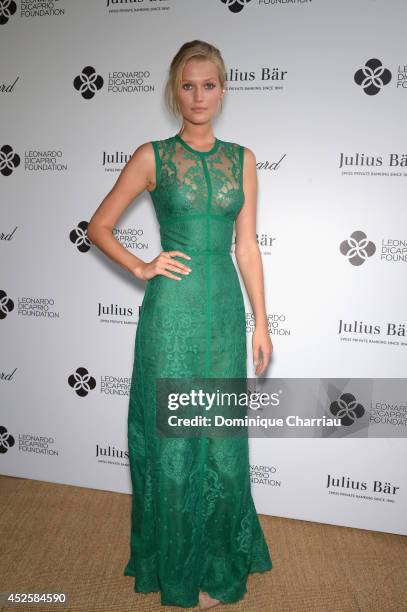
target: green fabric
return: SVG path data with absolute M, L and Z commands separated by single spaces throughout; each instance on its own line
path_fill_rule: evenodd
M 251 494 L 248 437 L 225 438 L 163 438 L 156 434 L 155 386 L 157 378 L 201 377 L 206 378 L 238 378 L 247 376 L 245 305 L 239 280 L 231 255 L 234 222 L 244 202 L 243 181 L 243 146 L 218 140 L 209 152 L 200 152 L 190 147 L 179 135 L 153 142 L 156 164 L 156 187 L 150 192 L 160 228 L 162 250 L 180 250 L 191 256 L 191 260 L 175 257 L 193 269 L 189 275 L 178 274 L 180 281 L 158 274 L 147 282 L 136 333 L 128 418 L 128 448 L 133 494 L 132 501 L 130 557 L 123 574 L 135 577 L 134 591 L 143 593 L 161 591 L 161 604 L 188 607 L 197 606 L 199 589 L 226 603 L 238 601 L 245 595 L 248 573 L 271 570 L 272 562 Z

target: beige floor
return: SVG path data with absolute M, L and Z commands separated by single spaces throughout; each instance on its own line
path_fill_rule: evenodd
M 2 476 L 0 480 L 0 523 L 1 529 L 0 590 L 68 592 L 71 603 L 65 608 L 46 606 L 21 606 L 7 609 L 30 611 L 66 609 L 79 612 L 98 611 L 180 611 L 186 608 L 160 605 L 159 594 L 141 595 L 133 591 L 134 578 L 122 575 L 129 549 L 130 495 L 121 494 Z M 214 610 L 234 612 L 407 612 L 407 537 L 261 515 L 260 519 L 268 542 L 274 565 L 270 573 L 249 575 L 247 595 L 240 603 L 217 606 Z

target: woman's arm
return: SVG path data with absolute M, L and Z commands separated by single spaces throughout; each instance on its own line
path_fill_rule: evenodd
M 160 274 L 176 280 L 183 280 L 173 272 L 187 275 L 191 269 L 186 265 L 173 258 L 177 256 L 192 259 L 187 255 L 179 250 L 163 251 L 150 262 L 146 262 L 132 254 L 113 236 L 112 231 L 121 215 L 133 200 L 147 188 L 154 189 L 156 182 L 156 171 L 154 150 L 150 141 L 138 147 L 124 167 L 112 189 L 103 200 L 93 215 L 88 225 L 87 233 L 90 241 L 103 251 L 108 257 L 142 280 L 148 280 L 154 276 Z
M 256 158 L 253 152 L 245 146 L 244 151 L 243 178 L 243 187 L 245 198 L 244 204 L 236 220 L 236 236 L 235 257 L 245 285 L 252 307 L 255 320 L 255 329 L 253 335 L 253 359 L 256 367 L 255 374 L 263 373 L 269 362 L 273 347 L 269 333 L 265 305 L 263 268 L 261 256 L 256 237 L 257 180 Z
M 142 278 L 141 271 L 145 262 L 131 253 L 113 236 L 112 231 L 121 215 L 134 199 L 148 187 L 154 188 L 155 178 L 155 164 L 154 151 L 151 143 L 147 142 L 139 146 L 125 165 L 112 189 L 103 200 L 93 215 L 88 225 L 87 233 L 90 241 L 103 251 L 107 256 L 137 277 Z

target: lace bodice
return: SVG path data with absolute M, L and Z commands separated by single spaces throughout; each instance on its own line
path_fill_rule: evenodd
M 177 134 L 164 140 L 153 141 L 156 163 L 156 187 L 150 192 L 156 211 L 159 222 L 179 216 L 202 215 L 220 216 L 234 221 L 244 202 L 243 183 L 243 146 L 217 139 L 212 149 L 206 152 L 197 151 L 191 147 Z

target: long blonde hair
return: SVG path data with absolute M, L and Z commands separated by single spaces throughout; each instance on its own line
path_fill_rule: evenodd
M 224 88 L 226 78 L 225 74 L 226 70 L 223 58 L 218 48 L 209 43 L 199 40 L 194 40 L 185 43 L 182 45 L 172 60 L 170 65 L 169 72 L 164 92 L 165 102 L 168 109 L 172 114 L 178 118 L 182 117 L 178 101 L 178 91 L 182 76 L 183 69 L 188 60 L 192 58 L 200 58 L 211 61 L 215 64 L 217 68 L 219 81 L 222 89 Z M 222 100 L 220 103 L 220 112 L 222 109 Z

